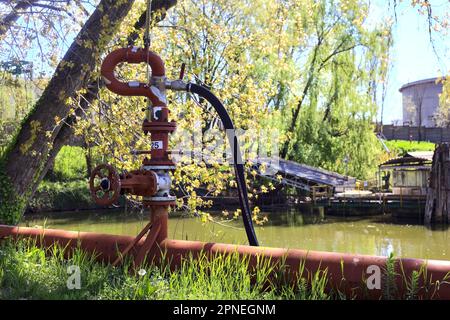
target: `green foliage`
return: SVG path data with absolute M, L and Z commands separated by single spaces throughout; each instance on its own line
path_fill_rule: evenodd
M 290 144 L 288 157 L 301 162 L 363 178 L 374 172 L 382 152 L 374 134 L 372 123 L 376 115 L 375 86 L 383 81 L 386 69 L 390 26 L 381 22 L 377 25 L 365 23 L 369 10 L 367 2 L 356 0 L 324 1 L 275 1 L 263 0 L 215 1 L 183 0 L 167 13 L 167 18 L 152 30 L 152 49 L 164 59 L 168 78 L 176 78 L 182 61 L 187 63 L 186 81 L 203 82 L 223 101 L 237 127 L 251 132 L 243 142 L 248 146 L 255 142 L 260 134 L 264 137 L 258 141 L 260 150 L 274 145 L 281 147 L 287 140 Z M 149 149 L 149 137 L 142 134 L 141 126 L 143 114 L 140 110 L 145 104 L 142 98 L 117 96 L 105 89 L 100 94 L 104 101 L 94 102 L 86 117 L 77 122 L 75 133 L 86 137 L 87 144 L 98 145 L 99 152 L 121 171 L 135 169 L 137 160 L 130 151 Z M 202 213 L 199 209 L 211 203 L 195 194 L 199 187 L 206 189 L 209 195 L 215 196 L 234 186 L 233 170 L 223 170 L 222 159 L 212 158 L 206 166 L 203 159 L 192 159 L 186 154 L 173 175 L 174 188 L 186 196 L 178 202 L 180 206 L 185 205 L 190 212 Z M 172 119 L 177 121 L 177 130 L 170 138 L 170 150 L 192 150 L 193 139 L 202 141 L 202 148 L 225 145 L 216 137 L 201 140 L 204 132 L 211 128 L 219 130 L 220 124 L 215 113 L 204 101 L 194 102 L 191 96 L 168 91 L 168 99 Z M 141 1 L 126 19 L 110 51 L 123 45 L 133 21 L 144 9 Z M 120 69 L 121 78 L 145 81 L 145 67 L 124 64 Z M 254 185 L 248 197 L 253 198 L 273 188 L 273 185 Z M 302 105 L 297 120 L 292 116 L 300 101 Z M 277 130 L 279 139 L 271 139 L 269 132 Z M 346 156 L 349 160 L 347 165 L 343 160 Z M 256 152 L 249 152 L 250 159 Z
M 162 23 L 165 27 L 152 29 L 152 50 L 160 54 L 165 62 L 168 77 L 175 78 L 181 63 L 186 62 L 188 66 L 186 80 L 196 82 L 194 74 L 208 84 L 224 103 L 236 126 L 243 129 L 252 129 L 255 135 L 259 134 L 267 114 L 268 99 L 274 92 L 271 79 L 258 70 L 264 63 L 264 54 L 261 54 L 261 38 L 268 38 L 269 25 L 261 29 L 260 21 L 253 29 L 252 20 L 247 17 L 257 6 L 247 1 L 221 1 L 179 1 Z M 140 111 L 145 104 L 142 98 L 118 96 L 105 89 L 101 93 L 101 98 L 115 102 L 109 104 L 99 101 L 89 109 L 89 115 L 77 123 L 76 133 L 84 135 L 90 144 L 97 144 L 99 153 L 108 157 L 119 170 L 130 170 L 136 168 L 137 158 L 131 154 L 130 150 L 148 150 L 150 140 L 148 136 L 143 135 L 141 125 L 144 114 Z M 221 129 L 217 114 L 205 103 L 196 104 L 189 95 L 168 92 L 169 105 L 172 119 L 177 121 L 177 130 L 170 138 L 170 149 L 175 150 L 192 150 L 192 136 L 203 145 L 195 145 L 195 151 L 201 153 L 205 148 L 217 146 L 216 150 L 225 151 L 224 134 Z M 222 157 L 222 152 L 216 152 L 208 161 L 211 166 L 206 166 L 200 154 L 193 161 L 185 155 L 173 176 L 174 188 L 185 194 L 186 204 L 190 212 L 200 213 L 199 209 L 212 203 L 196 195 L 196 189 L 200 187 L 205 188 L 211 196 L 216 196 L 228 188 L 235 187 L 234 174 L 229 165 Z M 145 68 L 127 65 L 123 65 L 120 70 L 122 78 L 145 80 Z M 216 135 L 202 136 L 210 127 Z M 261 142 L 266 143 L 268 139 L 263 138 Z M 138 14 L 140 10 L 135 10 L 133 14 Z M 124 27 L 124 37 L 128 27 Z M 250 140 L 255 141 L 254 136 L 250 136 Z M 181 197 L 179 204 L 183 205 Z M 126 45 L 121 42 L 118 46 Z M 131 21 L 127 20 L 125 26 Z
M 9 144 L 13 142 L 15 136 L 24 118 L 32 108 L 34 101 L 36 101 L 39 90 L 35 84 L 29 80 L 18 77 L 14 77 L 7 73 L 3 73 L 0 83 L 0 158 L 2 157 Z
M 7 120 L 15 120 L 20 121 L 28 112 L 36 99 L 36 87 L 30 80 L 26 80 L 19 77 L 14 77 L 4 72 L 2 75 L 0 90 L 0 119 Z
M 91 198 L 87 180 L 57 181 L 58 182 L 46 181 L 44 180 L 39 186 L 33 198 L 30 202 L 28 206 L 31 211 L 38 212 L 47 211 L 70 210 L 93 208 L 96 207 Z
M 102 267 L 101 265 L 94 262 L 94 256 L 87 254 L 80 250 L 75 250 L 74 255 L 68 260 L 64 260 L 64 250 L 57 246 L 52 247 L 46 251 L 35 246 L 32 240 L 25 240 L 14 243 L 10 242 L 2 244 L 0 248 L 0 267 L 2 275 L 0 279 L 0 299 L 16 299 L 20 298 L 31 299 L 90 299 L 90 291 L 101 289 L 105 280 L 110 274 L 114 275 L 114 270 Z M 83 279 L 83 290 L 68 290 L 66 284 L 68 276 L 66 268 L 71 265 L 75 265 L 79 266 Z
M 24 210 L 26 205 L 26 201 L 18 197 L 10 181 L 10 179 L 7 175 L 4 170 L 4 162 L 0 157 L 0 224 L 10 224 L 12 225 L 18 223 Z
M 388 60 L 390 26 L 381 22 L 377 25 L 365 23 L 369 10 L 367 2 L 358 0 L 312 1 L 276 1 L 262 0 L 216 1 L 182 0 L 168 12 L 165 20 L 152 30 L 152 49 L 165 60 L 169 78 L 176 78 L 181 62 L 187 62 L 187 80 L 206 83 L 223 101 L 238 128 L 253 130 L 244 141 L 247 147 L 256 141 L 255 137 L 262 134 L 258 147 L 288 144 L 287 158 L 362 178 L 367 177 L 376 166 L 381 150 L 373 134 L 372 122 L 377 111 L 374 100 L 376 85 L 383 81 Z M 75 132 L 83 135 L 89 145 L 98 145 L 98 153 L 104 156 L 121 171 L 135 168 L 137 160 L 129 151 L 149 149 L 150 138 L 141 132 L 143 98 L 121 97 L 103 89 L 100 94 L 104 100 L 94 102 L 83 119 L 78 119 Z M 235 187 L 232 170 L 213 159 L 208 167 L 201 159 L 183 163 L 173 175 L 174 187 L 185 194 L 185 204 L 192 213 L 211 203 L 196 195 L 195 189 L 204 187 L 210 195 L 218 195 L 228 188 Z M 196 104 L 190 97 L 169 92 L 171 115 L 178 123 L 178 130 L 171 138 L 171 149 L 175 150 L 184 138 L 181 133 L 200 134 L 212 127 L 217 130 L 220 126 L 216 116 L 204 102 Z M 69 181 L 84 177 L 85 162 L 80 153 L 74 154 L 63 148 L 55 163 L 55 179 Z M 145 1 L 137 1 L 112 42 L 111 46 L 125 46 L 125 40 L 137 18 L 144 11 Z M 124 78 L 145 80 L 145 67 L 121 66 L 120 75 Z M 249 198 L 273 189 L 273 185 L 255 185 Z M 219 139 L 215 137 L 203 142 L 203 147 L 215 146 Z M 280 140 L 270 139 L 269 131 L 278 129 Z M 67 102 L 77 107 L 81 95 L 77 95 Z M 59 124 L 63 117 L 55 117 L 54 121 Z M 296 109 L 300 110 L 298 117 L 294 116 Z
M 425 142 L 410 141 L 402 140 L 393 140 L 389 141 L 385 141 L 386 146 L 388 147 L 390 151 L 397 155 L 401 156 L 407 153 L 407 152 L 416 151 L 434 151 L 435 147 L 435 143 Z
M 344 134 L 330 132 L 330 128 L 327 123 L 323 123 L 317 112 L 307 108 L 302 114 L 299 127 L 297 132 L 291 157 L 298 162 L 303 163 L 363 179 L 370 177 L 379 163 L 379 160 L 382 155 L 382 151 L 378 141 L 373 133 L 373 127 L 369 121 L 354 119 L 347 121 L 341 117 L 337 122 L 341 123 L 342 128 L 347 128 Z
M 413 271 L 409 282 L 407 286 L 407 290 L 406 297 L 407 300 L 412 300 L 417 299 L 417 294 L 419 290 L 419 284 L 420 276 L 420 272 L 416 271 Z
M 436 115 L 437 117 L 437 125 L 443 127 L 448 127 L 450 124 L 450 74 L 438 80 L 443 85 L 442 92 L 439 97 L 439 108 Z
M 397 298 L 398 290 L 396 280 L 397 275 L 396 268 L 396 261 L 392 252 L 386 260 L 386 265 L 383 271 L 382 278 L 383 290 L 383 299 L 390 300 Z
M 55 160 L 52 172 L 53 174 L 53 179 L 60 181 L 70 181 L 82 179 L 87 177 L 87 167 L 85 154 L 85 150 L 81 147 L 69 146 L 63 146 L 56 157 Z
M 38 81 L 35 83 L 18 77 L 14 77 L 8 74 L 4 74 L 0 88 L 0 223 L 7 224 L 14 224 L 18 223 L 27 205 L 26 200 L 26 195 L 19 197 L 16 193 L 10 179 L 4 169 L 4 164 L 8 153 L 14 145 L 17 133 L 28 116 L 32 111 L 34 102 L 37 98 L 38 86 L 42 85 L 46 81 Z

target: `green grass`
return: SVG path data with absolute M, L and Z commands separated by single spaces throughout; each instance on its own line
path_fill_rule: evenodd
M 386 265 L 384 270 L 382 279 L 383 287 L 383 299 L 390 300 L 391 300 L 395 299 L 398 295 L 396 281 L 395 281 L 397 276 L 398 276 L 397 272 L 395 270 L 395 262 L 394 255 L 391 253 L 386 262 Z M 414 284 L 417 286 L 418 284 L 419 283 Z
M 325 292 L 328 274 L 324 271 L 319 271 L 312 275 L 302 271 L 303 276 L 295 286 L 284 284 L 284 276 L 268 278 L 272 268 L 267 262 L 260 262 L 254 272 L 248 272 L 248 259 L 240 259 L 237 254 L 227 255 L 219 255 L 210 260 L 203 256 L 198 259 L 189 258 L 185 260 L 177 271 L 170 271 L 168 266 L 149 266 L 144 269 L 134 272 L 129 261 L 125 262 L 123 267 L 116 268 L 96 262 L 94 257 L 77 248 L 70 259 L 64 259 L 64 250 L 58 246 L 54 246 L 46 251 L 35 246 L 32 240 L 22 240 L 15 242 L 9 240 L 0 244 L 0 299 L 126 299 L 148 299 L 152 300 L 165 299 L 282 299 L 329 299 L 334 297 Z M 67 285 L 68 274 L 66 269 L 72 265 L 80 266 L 81 288 L 77 290 L 68 290 Z M 312 281 L 312 285 L 307 285 L 308 279 Z
M 435 143 L 425 142 L 420 142 L 412 141 L 412 142 L 404 140 L 394 140 L 390 141 L 385 141 L 386 145 L 391 151 L 400 156 L 401 156 L 408 152 L 415 151 L 434 151 L 435 147 Z
M 46 299 L 169 300 L 187 299 L 194 300 L 244 300 L 249 299 L 260 300 L 293 299 L 310 300 L 346 299 L 355 298 L 346 296 L 343 292 L 325 290 L 329 279 L 326 268 L 311 272 L 306 270 L 304 262 L 300 264 L 298 279 L 294 284 L 286 278 L 286 266 L 283 261 L 275 266 L 266 259 L 258 259 L 256 268 L 249 268 L 249 260 L 236 254 L 216 255 L 212 260 L 203 255 L 195 259 L 191 256 L 184 260 L 179 268 L 173 272 L 167 264 L 159 266 L 148 264 L 140 270 L 133 269 L 131 261 L 126 259 L 122 266 L 117 268 L 96 261 L 95 256 L 87 253 L 78 248 L 74 249 L 73 253 L 68 259 L 64 249 L 57 245 L 44 249 L 36 246 L 36 240 L 26 239 L 18 240 L 5 240 L 0 243 L 0 299 Z M 400 273 L 396 267 L 398 263 L 391 254 L 382 273 L 382 299 L 428 299 L 436 297 L 436 288 L 439 284 L 448 283 L 450 273 L 443 279 L 429 279 L 424 265 L 407 277 L 401 264 Z M 80 289 L 69 289 L 67 285 L 70 275 L 67 269 L 72 266 L 78 266 L 80 273 Z M 396 280 L 400 277 L 406 290 L 399 290 Z M 361 283 L 362 292 L 368 294 L 367 288 Z

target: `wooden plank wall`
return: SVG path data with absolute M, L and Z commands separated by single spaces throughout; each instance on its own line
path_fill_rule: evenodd
M 437 143 L 450 142 L 450 128 L 438 127 L 426 127 L 404 126 L 384 125 L 377 128 L 381 132 L 387 140 L 402 140 L 423 141 L 427 141 Z
M 438 145 L 434 153 L 432 169 L 430 176 L 429 186 L 427 196 L 425 212 L 425 223 L 450 223 L 450 145 L 447 143 L 443 143 Z

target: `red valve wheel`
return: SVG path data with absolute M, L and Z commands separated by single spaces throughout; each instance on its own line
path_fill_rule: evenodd
M 121 185 L 120 178 L 116 170 L 111 165 L 105 164 L 100 164 L 92 171 L 89 182 L 90 189 L 91 195 L 94 201 L 99 205 L 107 206 L 112 204 L 116 202 L 120 195 Z

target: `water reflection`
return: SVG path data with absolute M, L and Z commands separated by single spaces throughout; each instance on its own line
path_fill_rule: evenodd
M 441 259 L 450 260 L 448 255 L 450 232 L 448 228 L 430 229 L 416 223 L 412 224 L 407 224 L 392 220 L 390 216 L 360 217 L 343 218 L 326 216 L 319 212 L 312 214 L 303 214 L 294 210 L 268 213 L 269 223 L 261 227 L 256 227 L 256 233 L 262 246 L 279 247 L 378 255 L 388 256 L 392 252 L 397 256 L 433 259 Z M 146 223 L 147 215 L 117 211 L 99 211 L 97 212 L 76 212 L 48 214 L 44 216 L 28 216 L 22 225 L 32 226 L 45 224 L 47 228 L 58 228 L 79 231 L 89 231 L 116 234 L 136 235 Z M 176 239 L 193 240 L 246 244 L 247 240 L 240 220 L 224 223 L 225 225 L 213 223 L 202 224 L 198 218 L 183 217 L 175 214 L 170 218 L 169 227 L 169 236 Z

